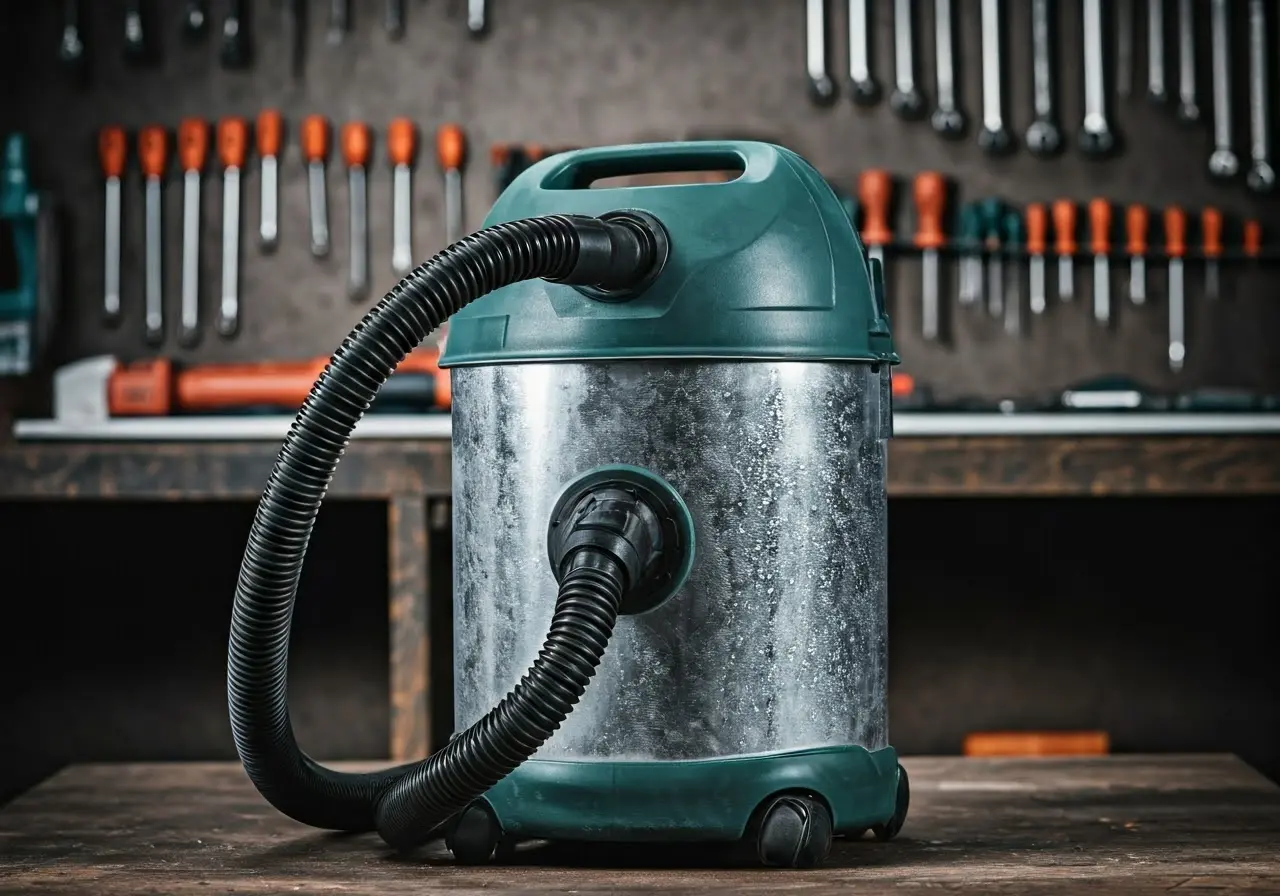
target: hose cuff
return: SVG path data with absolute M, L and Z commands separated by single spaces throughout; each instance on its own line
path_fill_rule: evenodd
M 574 286 L 583 294 L 600 301 L 616 302 L 631 299 L 643 292 L 660 274 L 668 260 L 669 248 L 666 230 L 658 219 L 648 213 L 636 210 L 622 210 L 605 213 L 599 217 L 568 215 L 580 243 L 576 263 L 568 274 L 558 278 L 544 278 L 549 281 Z

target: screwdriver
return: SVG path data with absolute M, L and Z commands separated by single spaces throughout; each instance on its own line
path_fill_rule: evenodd
M 327 207 L 325 166 L 328 149 L 328 123 L 322 115 L 310 115 L 303 120 L 301 131 L 303 156 L 307 164 L 308 174 L 311 241 L 311 252 L 316 258 L 328 256 L 330 246 Z
M 1022 329 L 1021 310 L 1021 297 L 1018 285 L 1020 278 L 1019 264 L 1018 259 L 1024 243 L 1024 226 L 1021 214 L 1016 209 L 1011 209 L 1005 213 L 1003 231 L 1003 250 L 1011 255 L 1014 273 L 1013 286 L 1005 302 L 1005 332 L 1010 335 L 1019 335 Z
M 387 142 L 389 155 L 394 167 L 393 174 L 393 245 L 392 262 L 393 270 L 400 275 L 407 274 L 413 266 L 412 235 L 412 167 L 416 150 L 416 131 L 412 121 L 406 118 L 397 118 L 390 123 L 387 132 Z
M 1147 208 L 1140 204 L 1131 204 L 1126 211 L 1126 220 L 1127 242 L 1126 251 L 1129 257 L 1130 274 L 1129 281 L 1129 296 L 1133 304 L 1140 305 L 1144 303 L 1146 298 L 1146 272 L 1145 263 L 1149 226 L 1149 218 Z
M 914 197 L 917 213 L 917 228 L 913 243 L 922 253 L 922 336 L 928 340 L 937 340 L 939 332 L 939 277 L 938 264 L 939 250 L 945 243 L 942 225 L 946 186 L 942 175 L 935 172 L 926 172 L 918 175 L 914 182 Z
M 1036 315 L 1044 314 L 1047 307 L 1045 256 L 1047 244 L 1048 214 L 1046 206 L 1042 203 L 1030 203 L 1026 209 L 1027 250 L 1029 254 L 1029 302 L 1031 312 Z
M 863 244 L 867 247 L 869 258 L 884 264 L 884 246 L 892 240 L 892 233 L 888 224 L 890 202 L 892 191 L 892 179 L 887 171 L 875 169 L 861 172 L 858 179 L 857 197 L 863 216 L 861 235 Z
M 1055 233 L 1055 252 L 1058 257 L 1058 295 L 1061 300 L 1069 300 L 1073 298 L 1074 290 L 1074 279 L 1073 262 L 1077 246 L 1076 242 L 1077 210 L 1075 204 L 1067 199 L 1053 202 L 1052 211 Z
M 266 109 L 258 115 L 256 129 L 257 148 L 260 159 L 261 177 L 261 196 L 259 236 L 261 248 L 266 252 L 274 251 L 278 242 L 278 160 L 282 142 L 283 128 L 282 117 L 276 109 Z
M 1185 308 L 1184 257 L 1186 249 L 1186 215 L 1181 208 L 1174 206 L 1164 210 L 1164 228 L 1166 244 L 1166 253 L 1169 259 L 1168 278 L 1169 300 L 1169 336 L 1168 357 L 1171 371 L 1177 372 L 1182 369 L 1186 354 L 1185 327 Z
M 1110 236 L 1112 209 L 1110 203 L 1106 199 L 1096 198 L 1091 200 L 1088 207 L 1094 270 L 1094 316 L 1099 323 L 1108 324 L 1110 319 L 1110 277 L 1109 268 Z
M 367 183 L 366 170 L 370 154 L 370 130 L 363 122 L 349 122 L 344 126 L 341 137 L 343 154 L 348 170 L 350 217 L 349 237 L 350 247 L 349 297 L 354 300 L 362 300 L 367 294 L 369 285 L 368 266 Z
M 982 222 L 983 244 L 987 254 L 987 300 L 989 313 L 1000 318 L 1004 312 L 1004 277 L 1003 254 L 1001 235 L 1004 207 L 1002 202 L 995 198 L 989 198 L 981 201 L 979 206 Z
M 157 343 L 163 339 L 162 267 L 161 190 L 167 159 L 166 131 L 160 126 L 148 126 L 139 131 L 139 159 L 145 178 L 145 332 L 148 342 Z
M 104 312 L 109 322 L 114 323 L 118 321 L 121 309 L 120 284 L 121 238 L 121 184 L 127 157 L 127 140 L 124 130 L 117 126 L 107 126 L 100 132 L 98 146 L 100 159 L 105 179 L 105 249 L 104 272 Z
M 962 250 L 959 260 L 959 282 L 958 297 L 961 304 L 972 304 L 980 299 L 982 291 L 981 279 L 982 275 L 982 215 L 978 204 L 970 201 L 961 208 L 959 219 L 959 240 Z
M 1262 234 L 1260 221 L 1255 220 L 1246 220 L 1243 225 L 1242 246 L 1243 253 L 1247 258 L 1255 260 L 1259 258 L 1261 253 Z
M 189 118 L 180 122 L 177 135 L 179 160 L 183 173 L 183 247 L 182 254 L 180 339 L 184 345 L 193 345 L 199 336 L 199 293 L 200 273 L 199 269 L 201 174 L 206 164 L 208 147 L 208 124 L 201 119 Z
M 466 149 L 464 134 L 458 125 L 450 123 L 442 126 L 438 129 L 436 143 L 438 162 L 444 174 L 445 192 L 446 244 L 451 245 L 461 239 L 463 218 L 462 169 L 465 162 Z
M 1220 295 L 1220 260 L 1223 249 L 1222 239 L 1223 225 L 1222 212 L 1213 208 L 1205 208 L 1201 215 L 1201 226 L 1203 241 L 1203 251 L 1205 259 L 1205 290 L 1207 299 L 1217 299 Z
M 218 153 L 223 167 L 223 211 L 221 293 L 218 319 L 216 324 L 219 335 L 225 338 L 233 336 L 238 327 L 238 295 L 240 208 L 240 181 L 247 155 L 248 131 L 247 122 L 237 117 L 226 117 L 219 122 L 217 132 Z

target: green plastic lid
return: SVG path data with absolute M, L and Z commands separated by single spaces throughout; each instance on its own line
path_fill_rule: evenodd
M 838 360 L 897 363 L 879 277 L 873 279 L 858 237 L 845 208 L 822 176 L 798 155 L 784 148 L 761 142 L 720 141 L 652 144 L 585 149 L 548 157 L 525 171 L 500 195 L 484 226 L 546 214 L 597 215 L 620 209 L 644 210 L 661 220 L 670 235 L 670 256 L 661 274 L 645 292 L 625 302 L 607 302 L 590 298 L 571 286 L 537 280 L 506 286 L 476 301 L 451 319 L 442 367 L 547 361 L 671 358 Z M 592 181 L 627 175 L 722 170 L 742 172 L 733 181 L 591 188 Z

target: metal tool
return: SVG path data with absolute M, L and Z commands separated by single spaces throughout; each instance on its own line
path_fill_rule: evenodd
M 488 24 L 486 0 L 467 0 L 467 26 L 471 37 L 482 37 L 488 31 Z
M 983 222 L 983 238 L 987 267 L 987 286 L 986 295 L 988 312 L 994 317 L 1002 317 L 1004 312 L 1004 249 L 1002 241 L 1005 205 L 998 199 L 990 198 L 981 201 L 979 206 Z
M 1148 98 L 1153 104 L 1162 105 L 1168 100 L 1165 59 L 1165 17 L 1164 12 L 1165 0 L 1147 0 L 1148 22 L 1147 20 Z
M 164 128 L 159 126 L 148 126 L 139 131 L 139 160 L 145 179 L 145 243 L 144 318 L 146 339 L 153 344 L 162 341 L 164 333 L 162 264 L 162 184 L 166 168 L 167 140 Z
M 384 28 L 389 38 L 394 41 L 399 40 L 404 36 L 405 22 L 405 0 L 386 0 L 384 20 Z
M 879 85 L 872 74 L 869 41 L 869 21 L 867 0 L 848 0 L 849 73 L 849 90 L 852 101 L 856 104 L 864 106 L 874 105 L 879 101 L 881 93 Z M 809 0 L 809 15 L 813 15 L 815 0 Z M 813 57 L 811 48 L 810 53 L 811 62 Z M 825 62 L 821 69 L 825 71 Z M 822 57 L 825 61 L 825 50 Z
M 959 278 L 958 298 L 960 303 L 966 305 L 973 304 L 981 298 L 983 265 L 982 253 L 983 225 L 982 213 L 978 203 L 971 202 L 964 205 L 960 210 L 958 241 L 962 248 L 959 258 Z
M 349 240 L 350 254 L 348 288 L 348 296 L 354 300 L 362 300 L 367 296 L 369 287 L 368 234 L 367 167 L 371 152 L 370 132 L 368 126 L 361 122 L 350 122 L 344 126 L 341 137 L 342 152 L 348 171 L 349 197 Z
M 990 155 L 1001 155 L 1011 152 L 1014 147 L 1012 135 L 1006 124 L 1003 114 L 1001 44 L 1001 0 L 981 0 L 983 127 L 979 135 L 979 146 Z
M 1022 314 L 1022 299 L 1020 286 L 1020 267 L 1019 258 L 1025 242 L 1025 229 L 1021 214 L 1015 209 L 1009 209 L 1005 213 L 1002 225 L 1003 251 L 1010 257 L 1013 274 L 1011 287 L 1004 298 L 1004 329 L 1007 334 L 1013 336 L 1021 335 L 1023 329 Z
M 923 116 L 925 109 L 924 98 L 916 84 L 913 51 L 913 41 L 912 0 L 894 0 L 895 88 L 890 97 L 890 107 L 901 119 L 916 120 Z
M 957 101 L 954 55 L 955 44 L 952 23 L 952 0 L 935 0 L 936 81 L 937 85 L 937 105 L 931 116 L 931 126 L 935 132 L 947 139 L 957 139 L 965 133 L 967 123 Z
M 1043 314 L 1047 308 L 1046 267 L 1045 256 L 1047 245 L 1048 219 L 1048 211 L 1043 203 L 1031 203 L 1026 208 L 1027 251 L 1029 258 L 1029 304 L 1032 314 L 1037 315 Z
M 217 332 L 224 338 L 230 338 L 238 330 L 239 312 L 238 294 L 241 173 L 246 163 L 248 148 L 248 125 L 242 118 L 228 116 L 218 123 L 217 138 L 218 153 L 223 169 L 223 209 L 221 284 L 219 312 L 216 322 Z
M 278 179 L 279 159 L 283 136 L 283 123 L 281 115 L 277 110 L 268 109 L 261 112 L 257 119 L 255 131 L 261 178 L 259 239 L 261 249 L 265 252 L 273 252 L 278 244 L 278 217 L 279 195 Z
M 330 239 L 327 208 L 326 173 L 326 159 L 328 151 L 329 129 L 327 120 L 321 115 L 310 115 L 303 120 L 301 130 L 301 145 L 308 172 L 308 183 L 311 253 L 318 258 L 327 256 L 330 250 Z
M 1220 262 L 1223 252 L 1223 244 L 1222 240 L 1224 221 L 1222 213 L 1217 209 L 1211 207 L 1202 209 L 1201 218 L 1202 250 L 1205 261 L 1205 297 L 1211 300 L 1218 299 L 1221 294 Z
M 921 251 L 922 267 L 922 336 L 927 340 L 938 340 L 940 330 L 939 273 L 939 253 L 945 242 L 943 219 L 946 197 L 946 184 L 941 174 L 926 171 L 915 178 L 913 191 L 917 216 L 917 225 L 914 241 L 915 247 Z
M 231 70 L 240 70 L 248 68 L 252 60 L 250 29 L 247 5 L 247 0 L 228 0 L 228 9 L 221 28 L 222 40 L 220 54 L 220 61 L 223 68 Z
M 59 47 L 59 60 L 66 68 L 79 72 L 83 70 L 85 61 L 85 51 L 84 36 L 81 26 L 81 0 L 63 0 L 63 25 Z
M 835 87 L 828 70 L 827 53 L 827 0 L 806 0 L 806 14 L 807 68 L 809 83 L 809 94 L 812 101 L 820 105 L 827 105 L 834 101 L 836 94 Z
M 1134 40 L 1134 17 L 1133 0 L 1116 0 L 1117 22 L 1116 85 L 1117 95 L 1123 98 L 1129 97 L 1132 93 Z
M 1090 228 L 1090 249 L 1093 255 L 1093 307 L 1095 320 L 1104 325 L 1109 324 L 1111 318 L 1109 256 L 1111 247 L 1110 236 L 1112 220 L 1112 210 L 1110 202 L 1101 198 L 1095 198 L 1089 202 L 1088 209 Z
M 127 63 L 135 65 L 144 65 L 152 61 L 151 50 L 150 26 L 145 20 L 142 0 L 127 0 L 125 7 L 124 32 L 124 58 Z
M 857 200 L 862 213 L 862 225 L 860 236 L 870 259 L 877 261 L 883 267 L 885 263 L 884 247 L 893 239 L 889 221 L 893 182 L 888 170 L 870 169 L 859 173 L 857 188 Z
M 127 155 L 127 139 L 124 130 L 117 126 L 107 126 L 100 132 L 98 145 L 100 162 L 105 179 L 104 276 L 104 300 L 103 309 L 107 322 L 113 324 L 118 322 L 121 310 L 120 275 L 121 253 L 121 190 Z
M 1214 128 L 1214 150 L 1209 159 L 1208 167 L 1211 175 L 1219 179 L 1231 179 L 1239 173 L 1240 164 L 1238 156 L 1233 148 L 1230 70 L 1230 43 L 1228 9 L 1227 0 L 1211 0 L 1211 32 Z
M 209 31 L 208 22 L 208 0 L 186 0 L 182 18 L 182 32 L 184 39 L 192 43 L 201 41 L 207 37 Z
M 1130 204 L 1126 211 L 1126 250 L 1129 260 L 1129 298 L 1134 305 L 1141 305 L 1145 303 L 1146 295 L 1146 272 L 1145 257 L 1147 252 L 1149 225 L 1149 216 L 1147 208 L 1140 204 Z
M 463 221 L 463 193 L 462 172 L 466 156 L 465 136 L 460 126 L 450 123 L 438 128 L 436 140 L 437 159 L 444 177 L 446 233 L 447 245 L 462 239 Z
M 329 46 L 337 46 L 344 42 L 349 26 L 349 0 L 330 0 L 328 26 L 326 34 L 326 41 Z
M 1251 166 L 1246 177 L 1247 188 L 1256 193 L 1269 193 L 1275 188 L 1276 174 L 1270 160 L 1270 117 L 1268 85 L 1267 32 L 1264 0 L 1249 0 L 1249 70 L 1250 146 Z
M 1115 147 L 1114 135 L 1107 118 L 1106 104 L 1105 67 L 1101 0 L 1083 0 L 1082 5 L 1084 33 L 1084 76 L 1085 112 L 1079 139 L 1080 150 L 1087 156 L 1097 158 L 1108 155 Z
M 1178 119 L 1186 124 L 1198 122 L 1200 118 L 1200 112 L 1197 100 L 1195 45 L 1195 20 L 1192 0 L 1178 0 L 1179 90 L 1179 104 L 1177 112 Z
M 1183 368 L 1186 356 L 1184 258 L 1186 247 L 1186 217 L 1181 208 L 1175 206 L 1167 208 L 1164 213 L 1165 252 L 1169 259 L 1168 274 L 1168 322 L 1169 334 L 1168 357 L 1170 368 L 1175 373 Z
M 199 259 L 201 212 L 201 176 L 206 164 L 209 138 L 207 122 L 198 118 L 189 118 L 180 122 L 177 134 L 177 153 L 183 176 L 183 230 L 181 278 L 180 341 L 187 346 L 194 345 L 199 337 L 199 303 L 200 269 Z
M 1054 202 L 1052 206 L 1052 215 L 1055 233 L 1055 242 L 1054 251 L 1058 258 L 1058 293 L 1060 300 L 1069 301 L 1074 297 L 1074 257 L 1077 250 L 1077 209 L 1075 203 L 1068 200 L 1062 199 Z
M 1063 142 L 1055 108 L 1055 94 L 1053 80 L 1053 59 L 1050 30 L 1050 0 L 1032 0 L 1031 11 L 1033 63 L 1033 95 L 1034 119 L 1026 133 L 1027 148 L 1032 154 L 1042 158 L 1053 156 L 1061 151 Z
M 412 227 L 412 168 L 416 152 L 416 130 L 412 121 L 407 118 L 397 118 L 390 123 L 387 130 L 387 146 L 390 159 L 393 165 L 393 242 L 392 265 L 394 271 L 400 275 L 407 274 L 413 268 Z

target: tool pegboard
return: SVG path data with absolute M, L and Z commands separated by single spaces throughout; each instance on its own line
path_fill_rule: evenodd
M 1097 0 L 1104 68 L 1085 70 L 1088 0 L 1044 3 L 1044 29 L 1033 28 L 1040 0 L 830 0 L 822 6 L 830 101 L 814 103 L 807 0 L 749 3 L 732 0 L 489 0 L 481 33 L 472 33 L 466 0 L 405 0 L 402 31 L 386 27 L 387 0 L 351 0 L 344 32 L 334 35 L 331 3 L 312 0 L 297 25 L 286 24 L 283 0 L 210 0 L 204 32 L 187 29 L 188 3 L 143 3 L 146 52 L 129 52 L 129 1 L 80 3 L 81 68 L 63 62 L 63 3 L 2 5 L 4 103 L 0 105 L 0 133 L 23 132 L 31 146 L 32 178 L 58 198 L 66 225 L 68 301 L 55 343 L 55 363 L 102 352 L 133 359 L 163 354 L 188 362 L 316 356 L 332 349 L 364 310 L 395 282 L 388 124 L 407 116 L 419 130 L 412 198 L 413 248 L 420 261 L 443 246 L 446 236 L 445 185 L 432 142 L 439 126 L 456 121 L 466 134 L 463 227 L 476 228 L 494 197 L 495 146 L 565 147 L 700 137 L 745 136 L 779 141 L 806 156 L 840 189 L 856 197 L 860 174 L 879 169 L 892 177 L 887 263 L 891 310 L 904 368 L 945 396 L 1040 392 L 1101 375 L 1125 374 L 1157 387 L 1235 386 L 1280 392 L 1280 302 L 1274 288 L 1280 239 L 1280 202 L 1247 189 L 1251 136 L 1249 0 L 1228 0 L 1231 141 L 1241 169 L 1231 180 L 1211 177 L 1215 114 L 1211 1 L 1163 0 L 1164 103 L 1149 99 L 1148 0 Z M 200 293 L 203 334 L 191 346 L 180 341 L 183 181 L 172 142 L 183 119 L 241 116 L 251 125 L 267 107 L 281 111 L 284 137 L 279 156 L 279 245 L 269 254 L 258 248 L 261 166 L 251 138 L 241 181 L 239 325 L 232 339 L 217 331 L 223 190 L 212 144 L 201 188 Z M 1074 301 L 1059 300 L 1054 247 L 1047 250 L 1048 296 L 1043 314 L 1026 313 L 1017 333 L 980 303 L 959 303 L 961 209 L 988 199 L 1016 211 L 1069 199 L 1079 211 Z M 140 127 L 167 127 L 171 144 L 162 193 L 165 339 L 154 345 L 144 338 L 144 182 L 135 145 Z M 124 128 L 131 146 L 122 185 L 121 315 L 115 327 L 104 324 L 104 177 L 98 154 L 99 133 L 108 124 Z M 367 123 L 372 140 L 367 172 L 370 283 L 367 295 L 353 299 L 349 285 L 347 171 L 337 145 L 344 124 Z M 922 335 L 922 275 L 912 194 L 915 177 L 937 172 L 946 184 L 938 340 Z M 1166 206 L 1186 211 L 1186 360 L 1177 373 L 1168 364 L 1168 275 L 1161 224 Z M 321 259 L 310 250 L 307 170 L 299 130 L 307 115 L 325 115 L 331 129 L 324 175 L 332 249 Z M 1110 202 L 1110 314 L 1102 325 L 1091 298 L 1094 252 L 1087 227 L 1090 200 Z M 1125 224 L 1130 204 L 1150 211 L 1144 303 L 1129 301 Z M 941 136 L 957 119 L 938 110 L 937 9 L 950 12 L 955 107 L 966 119 L 963 135 Z M 1178 115 L 1182 79 L 1178 17 L 1184 1 L 1193 9 L 1197 121 Z M 984 19 L 999 22 L 1002 135 L 984 110 Z M 851 84 L 849 15 L 866 10 L 869 69 L 880 89 L 875 105 Z M 1220 296 L 1208 299 L 1200 227 L 1205 208 L 1220 212 L 1223 225 Z M 1027 130 L 1047 113 L 1060 128 L 1060 153 L 1032 153 Z M 1008 277 L 1028 299 L 1026 232 L 1015 250 L 1000 249 Z M 1266 72 L 1271 87 L 1280 54 L 1280 7 L 1267 3 Z M 1086 83 L 1102 101 L 1112 146 L 1106 155 L 1083 152 L 1080 132 L 1095 150 L 1105 145 L 1096 114 L 1086 126 Z M 1036 44 L 1051 50 L 1052 109 L 1036 98 Z M 1243 258 L 1244 221 L 1261 226 L 1260 259 Z M 1120 59 L 1119 13 L 1130 9 L 1132 58 Z M 228 51 L 223 26 L 233 12 L 248 41 Z M 909 45 L 913 85 L 900 84 L 895 62 Z M 904 8 L 913 21 L 909 43 L 894 27 Z M 1129 95 L 1119 96 L 1117 75 L 1131 67 Z

